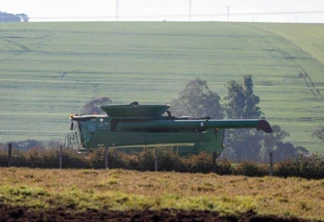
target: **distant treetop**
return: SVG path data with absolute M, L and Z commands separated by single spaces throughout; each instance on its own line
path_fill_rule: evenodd
M 1 12 L 0 10 L 0 22 L 27 22 L 29 21 L 29 17 L 25 14 L 24 13 L 16 14 L 16 15 L 11 13 Z

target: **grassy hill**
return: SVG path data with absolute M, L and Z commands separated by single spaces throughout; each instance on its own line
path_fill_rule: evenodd
M 313 24 L 266 24 L 262 23 L 172 22 L 81 22 L 77 23 L 0 23 L 0 116 L 1 120 L 0 135 L 0 142 L 15 140 L 32 139 L 47 140 L 55 138 L 63 139 L 65 134 L 69 132 L 69 113 L 79 113 L 81 106 L 94 97 L 108 96 L 117 104 L 127 104 L 135 100 L 141 103 L 158 104 L 169 103 L 184 87 L 187 82 L 199 77 L 207 82 L 211 90 L 224 97 L 226 93 L 225 84 L 231 80 L 241 81 L 244 74 L 252 74 L 254 83 L 254 91 L 261 99 L 260 106 L 270 123 L 279 125 L 284 130 L 290 133 L 289 141 L 313 151 L 323 152 L 322 143 L 311 136 L 312 131 L 322 124 L 324 119 L 324 82 L 321 78 L 324 72 L 324 26 Z

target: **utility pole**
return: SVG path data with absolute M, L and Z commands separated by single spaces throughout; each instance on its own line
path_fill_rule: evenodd
M 230 15 L 230 8 L 233 6 L 229 5 L 226 5 L 227 11 L 227 21 L 229 21 Z
M 192 5 L 192 0 L 189 0 L 189 21 L 191 21 Z
M 116 21 L 118 21 L 119 15 L 119 0 L 116 0 Z

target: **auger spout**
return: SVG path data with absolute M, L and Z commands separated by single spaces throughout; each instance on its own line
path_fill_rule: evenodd
M 139 121 L 127 120 L 121 120 L 117 125 L 116 131 L 130 131 L 134 130 L 141 131 L 162 131 L 171 130 L 169 131 L 176 130 L 192 130 L 203 131 L 209 129 L 215 129 L 244 128 L 255 128 L 263 131 L 267 133 L 271 133 L 272 131 L 270 125 L 266 120 L 252 119 L 239 119 L 223 120 L 207 119 L 191 120 L 163 119 L 159 120 L 158 119 L 154 120 Z

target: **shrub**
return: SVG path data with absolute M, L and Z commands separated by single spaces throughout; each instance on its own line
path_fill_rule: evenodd
M 208 173 L 212 171 L 212 156 L 209 154 L 203 153 L 201 153 L 197 155 L 190 155 L 186 160 L 186 166 L 187 172 L 191 172 L 194 173 L 199 172 L 204 173 Z
M 0 152 L 0 166 L 3 167 L 8 166 L 8 151 L 4 150 L 6 149 L 1 149 Z
M 215 167 L 213 165 L 212 160 L 212 155 L 205 153 L 201 153 L 198 155 L 180 156 L 171 148 L 156 148 L 158 155 L 158 171 L 170 171 L 196 173 L 208 173 L 213 172 L 222 175 L 264 176 L 269 174 L 269 168 L 268 164 L 247 161 L 236 163 L 231 162 L 226 159 L 217 159 Z M 294 159 L 287 159 L 274 165 L 274 175 L 280 177 L 301 177 L 309 179 L 324 179 L 324 157 L 318 154 L 310 156 L 300 156 Z M 108 153 L 109 163 L 109 168 L 114 168 L 129 169 L 143 171 L 155 171 L 155 149 L 147 148 L 140 152 L 126 153 L 120 152 L 116 149 L 110 149 Z M 17 149 L 12 149 L 12 166 L 38 168 L 59 168 L 59 149 L 33 148 L 27 151 L 21 151 Z M 105 149 L 97 149 L 85 154 L 79 154 L 73 150 L 64 148 L 62 157 L 63 163 L 63 168 L 90 168 L 103 169 L 105 166 Z M 0 167 L 4 167 L 8 166 L 8 153 L 7 149 L 0 149 Z
M 215 169 L 215 173 L 219 174 L 220 175 L 228 175 L 232 174 L 233 169 L 232 166 L 231 162 L 229 160 L 225 159 L 220 159 L 218 160 L 217 160 Z
M 244 161 L 235 165 L 235 166 L 232 173 L 235 175 L 240 175 L 258 177 L 267 175 L 269 171 L 267 165 L 253 162 L 249 161 Z
M 136 170 L 147 171 L 154 171 L 155 165 L 155 156 L 154 152 L 155 152 L 153 149 L 145 148 L 144 151 L 139 153 L 138 156 L 139 168 Z
M 291 176 L 307 178 L 308 179 L 320 179 L 324 178 L 324 159 L 321 155 L 317 154 L 316 154 L 309 156 L 305 156 L 301 155 L 297 158 L 293 159 L 288 159 L 281 162 L 276 165 L 275 170 L 275 174 L 276 176 L 287 177 Z

